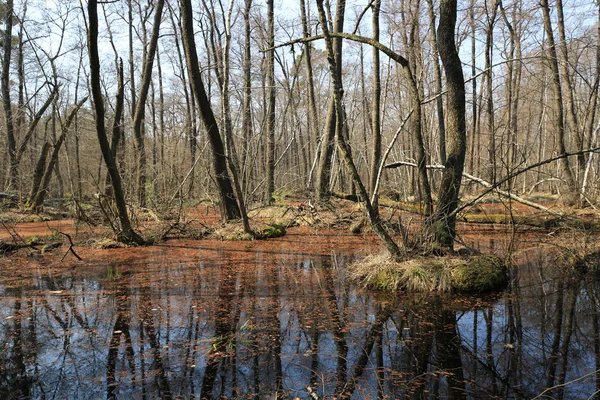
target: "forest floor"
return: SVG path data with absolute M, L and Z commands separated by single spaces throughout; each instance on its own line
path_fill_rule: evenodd
M 551 196 L 535 196 L 533 200 L 563 215 L 563 219 L 523 204 L 512 202 L 508 203 L 492 198 L 467 209 L 459 215 L 457 227 L 459 247 L 467 246 L 469 237 L 493 232 L 511 235 L 517 232 L 521 235 L 533 234 L 537 236 L 544 234 L 550 239 L 556 236 L 588 234 L 600 231 L 600 211 L 590 208 L 576 210 L 565 208 Z M 6 209 L 0 212 L 0 241 L 39 251 L 49 245 L 55 246 L 42 251 L 50 251 L 62 244 L 69 245 L 72 239 L 74 248 L 114 248 L 123 246 L 113 240 L 112 232 L 97 207 L 88 206 L 85 211 L 80 207 L 79 219 L 65 208 L 46 207 L 43 213 L 25 213 L 15 209 Z M 319 232 L 340 235 L 353 234 L 362 240 L 377 243 L 366 222 L 363 209 L 357 202 L 334 197 L 329 205 L 316 208 L 308 201 L 298 198 L 290 197 L 279 201 L 275 205 L 255 208 L 249 212 L 252 230 L 265 237 L 287 234 L 300 235 Z M 221 224 L 218 208 L 212 205 L 201 204 L 189 207 L 182 207 L 176 212 L 163 212 L 133 208 L 131 210 L 136 229 L 155 242 L 177 239 L 230 240 L 233 247 L 235 241 L 247 242 L 253 238 L 244 233 L 240 223 Z M 424 221 L 418 204 L 382 199 L 380 206 L 382 218 L 390 230 L 400 238 L 403 231 L 414 237 L 419 233 Z

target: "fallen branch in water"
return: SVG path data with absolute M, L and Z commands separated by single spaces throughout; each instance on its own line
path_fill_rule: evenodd
M 61 260 L 61 262 L 63 261 L 69 252 L 71 252 L 79 261 L 83 261 L 83 259 L 75 252 L 74 248 L 74 244 L 70 235 L 59 231 L 58 233 L 62 234 L 64 236 L 68 239 L 69 243 L 69 247 L 63 256 Z

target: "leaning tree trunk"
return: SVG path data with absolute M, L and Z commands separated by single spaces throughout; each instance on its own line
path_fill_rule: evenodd
M 53 149 L 49 163 L 44 172 L 43 168 L 47 154 L 44 154 L 47 144 L 45 142 L 36 170 L 36 174 L 33 179 L 34 183 L 26 208 L 30 208 L 37 211 L 41 208 L 48 192 L 52 175 L 56 168 L 58 162 L 60 150 L 66 139 L 66 135 L 78 112 L 85 102 L 87 102 L 87 96 L 78 102 L 68 116 L 65 122 L 61 127 L 61 134 L 55 143 Z M 38 176 L 38 173 L 43 173 L 43 176 Z
M 440 0 L 439 26 L 437 30 L 438 40 L 438 49 L 445 73 L 447 85 L 447 144 L 447 156 L 440 189 L 438 206 L 433 216 L 433 225 L 434 243 L 452 250 L 456 233 L 456 216 L 453 212 L 457 207 L 466 151 L 465 95 L 464 77 L 461 63 L 455 43 L 455 29 L 457 13 L 457 0 Z
M 402 251 L 389 235 L 383 226 L 378 212 L 375 211 L 373 207 L 366 189 L 361 180 L 360 176 L 352 158 L 343 133 L 344 129 L 339 128 L 336 133 L 336 141 L 343 160 L 350 171 L 351 176 L 357 188 L 365 206 L 368 218 L 373 230 L 382 241 L 390 253 L 395 258 L 400 258 Z M 317 5 L 319 13 L 319 17 L 325 41 L 330 74 L 333 82 L 333 102 L 338 123 L 343 127 L 346 123 L 342 106 L 342 97 L 343 93 L 340 67 L 336 64 L 334 47 L 328 27 L 323 6 L 323 0 L 317 0 Z
M 213 172 L 218 185 L 221 202 L 221 215 L 224 220 L 240 219 L 241 215 L 236 199 L 227 167 L 224 148 L 217 123 L 204 87 L 199 69 L 199 65 L 193 29 L 191 0 L 180 0 L 182 37 L 184 46 L 185 57 L 187 61 L 188 73 L 192 88 L 197 101 L 202 121 L 207 132 L 209 141 L 213 151 Z
M 95 122 L 97 134 L 102 154 L 111 178 L 120 225 L 120 231 L 116 232 L 119 240 L 125 242 L 132 242 L 140 244 L 145 242 L 133 229 L 128 214 L 121 180 L 115 159 L 112 154 L 105 128 L 105 112 L 101 87 L 100 82 L 100 67 L 97 38 L 98 38 L 98 25 L 97 0 L 89 0 L 88 5 L 89 30 L 88 33 L 88 50 L 90 61 L 90 83 L 95 112 Z

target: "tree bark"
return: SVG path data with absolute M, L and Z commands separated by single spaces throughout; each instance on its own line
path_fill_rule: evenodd
M 100 64 L 98 52 L 98 25 L 97 0 L 89 0 L 88 5 L 88 16 L 89 20 L 88 33 L 88 50 L 90 61 L 90 83 L 95 112 L 95 122 L 96 130 L 102 154 L 111 178 L 111 182 L 114 190 L 114 197 L 117 208 L 120 225 L 120 231 L 116 232 L 119 240 L 126 242 L 131 242 L 142 244 L 145 242 L 133 229 L 128 214 L 123 191 L 121 178 L 114 158 L 111 151 L 105 128 L 105 111 L 100 82 Z
M 182 37 L 184 46 L 184 51 L 187 62 L 188 73 L 194 94 L 196 98 L 202 121 L 207 132 L 209 141 L 213 152 L 213 171 L 218 187 L 221 200 L 221 216 L 226 221 L 240 218 L 241 214 L 236 199 L 227 167 L 223 143 L 221 139 L 218 126 L 204 87 L 200 73 L 193 29 L 191 0 L 180 0 L 180 4 Z
M 548 45 L 547 51 L 549 56 L 548 60 L 552 75 L 552 81 L 554 92 L 553 104 L 555 109 L 556 129 L 556 139 L 558 143 L 559 154 L 564 154 L 567 152 L 565 144 L 565 130 L 564 121 L 563 100 L 558 60 L 552 25 L 548 0 L 541 0 L 540 5 L 542 9 L 544 28 L 546 33 Z M 561 159 L 561 168 L 567 185 L 568 193 L 566 197 L 566 202 L 573 205 L 577 200 L 577 187 L 568 158 L 565 157 Z
M 325 124 L 325 131 L 322 138 L 318 169 L 317 170 L 316 189 L 315 193 L 316 197 L 319 201 L 327 201 L 329 194 L 329 184 L 331 176 L 332 162 L 332 158 L 334 146 L 334 140 L 341 129 L 341 125 L 337 123 L 337 113 L 335 107 L 335 98 L 336 94 L 332 92 L 328 105 L 327 117 Z M 336 7 L 336 15 L 333 30 L 334 33 L 343 33 L 344 19 L 346 0 L 337 0 Z M 336 73 L 341 79 L 342 67 L 342 42 L 341 38 L 336 38 L 332 40 L 332 49 L 337 71 Z M 342 85 L 338 90 L 343 90 Z
M 1 75 L 2 96 L 4 115 L 5 119 L 9 160 L 9 164 L 8 183 L 6 187 L 18 190 L 18 171 L 17 154 L 12 107 L 10 91 L 10 71 L 12 47 L 13 8 L 13 0 L 6 0 L 3 7 L 5 12 L 4 29 L 2 32 L 4 34 L 3 41 L 2 76 Z
M 433 241 L 438 245 L 452 250 L 456 233 L 456 216 L 452 212 L 457 208 L 466 150 L 465 95 L 465 87 L 461 61 L 459 57 L 455 42 L 455 29 L 457 14 L 457 0 L 441 0 L 439 24 L 437 31 L 438 37 L 438 49 L 446 76 L 447 88 L 447 156 L 439 193 L 439 202 L 433 218 Z
M 149 45 L 143 65 L 143 70 L 141 80 L 141 84 L 133 119 L 133 129 L 137 145 L 138 157 L 138 166 L 137 170 L 138 176 L 138 200 L 141 207 L 145 207 L 146 203 L 146 175 L 147 163 L 142 124 L 145 116 L 145 108 L 152 76 L 153 65 L 157 47 L 161 20 L 165 0 L 158 0 L 156 6 L 153 23 L 153 28 Z
M 274 39 L 274 0 L 267 0 L 267 45 L 270 50 L 267 55 L 267 74 L 268 96 L 266 128 L 266 177 L 265 204 L 270 205 L 273 201 L 273 195 L 275 188 L 275 130 L 275 100 L 276 96 L 275 85 L 275 58 Z
M 441 71 L 439 63 L 439 55 L 437 49 L 437 37 L 435 29 L 435 19 L 434 8 L 432 0 L 428 0 L 428 14 L 431 27 L 429 30 L 429 38 L 432 48 L 433 65 L 434 71 L 435 87 L 436 93 L 441 95 L 442 89 L 442 80 Z M 440 162 L 445 165 L 446 159 L 446 133 L 444 116 L 443 97 L 439 95 L 436 100 L 436 108 L 439 136 L 439 144 Z M 475 86 L 475 80 L 473 80 Z
M 378 212 L 378 197 L 375 191 L 378 175 L 379 166 L 381 161 L 381 144 L 382 140 L 381 135 L 381 89 L 380 62 L 379 49 L 372 47 L 373 66 L 372 77 L 373 87 L 371 111 L 372 146 L 370 172 L 370 180 L 369 184 L 370 194 L 374 209 Z M 372 20 L 373 40 L 379 41 L 380 33 L 379 21 L 380 15 L 381 0 L 374 0 L 372 8 Z

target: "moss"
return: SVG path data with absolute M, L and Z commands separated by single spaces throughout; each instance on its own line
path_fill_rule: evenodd
M 44 254 L 64 245 L 60 242 L 55 242 L 53 243 L 47 244 L 43 246 L 41 250 L 41 254 Z
M 286 228 L 284 225 L 276 224 L 268 224 L 261 227 L 258 233 L 258 238 L 263 239 L 274 238 L 284 236 L 286 233 Z
M 362 218 L 352 223 L 349 228 L 351 233 L 356 234 L 362 233 L 366 225 L 366 218 Z
M 44 244 L 45 242 L 44 238 L 36 235 L 35 235 L 26 239 L 26 241 L 27 245 L 31 246 L 35 246 Z
M 507 269 L 504 261 L 498 257 L 492 256 L 480 256 L 474 258 L 463 264 L 455 266 L 452 271 L 452 285 L 457 291 L 466 292 L 486 292 L 503 289 L 507 283 L 507 278 L 506 273 Z

